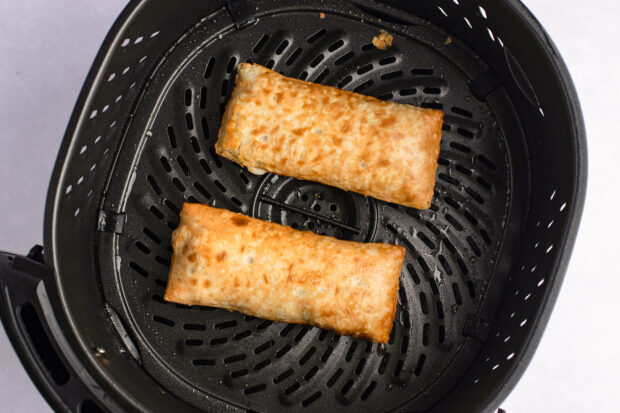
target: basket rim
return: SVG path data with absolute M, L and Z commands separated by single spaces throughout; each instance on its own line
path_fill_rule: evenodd
M 489 397 L 484 412 L 495 412 L 521 379 L 536 351 L 546 328 L 562 285 L 569 264 L 584 208 L 587 185 L 587 176 L 588 164 L 586 130 L 581 106 L 575 86 L 567 66 L 555 44 L 540 22 L 528 8 L 519 0 L 504 0 L 507 6 L 532 29 L 533 34 L 543 46 L 549 60 L 558 76 L 564 95 L 563 103 L 569 111 L 572 121 L 571 128 L 573 132 L 571 137 L 575 142 L 576 147 L 575 156 L 575 178 L 572 182 L 573 186 L 573 198 L 566 202 L 571 206 L 566 230 L 560 241 L 560 254 L 550 272 L 554 281 L 542 300 L 541 310 L 534 321 L 534 327 L 528 338 L 518 361 L 514 365 L 503 384 L 497 392 Z

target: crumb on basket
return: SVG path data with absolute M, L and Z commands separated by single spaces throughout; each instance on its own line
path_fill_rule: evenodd
M 452 39 L 451 37 L 447 37 L 445 41 L 444 40 L 444 45 L 448 45 L 452 43 Z
M 320 13 L 319 16 L 322 20 L 323 19 L 325 18 L 325 14 L 324 13 Z
M 385 31 L 386 30 L 380 30 L 380 34 L 379 35 L 374 37 L 372 41 L 372 44 L 377 48 L 382 50 L 386 50 L 388 47 L 392 46 L 393 36 Z

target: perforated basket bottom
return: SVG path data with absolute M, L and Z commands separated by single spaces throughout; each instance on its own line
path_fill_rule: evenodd
M 450 56 L 443 46 L 447 36 L 427 26 L 388 29 L 394 36 L 393 47 L 383 52 L 370 44 L 381 28 L 351 15 L 330 14 L 323 20 L 317 10 L 264 14 L 254 26 L 237 31 L 218 13 L 197 26 L 168 54 L 146 87 L 111 180 L 126 183 L 125 202 L 126 226 L 118 241 L 117 276 L 102 275 L 102 283 L 122 299 L 116 309 L 132 332 L 146 368 L 166 389 L 198 407 L 211 396 L 246 409 L 273 411 L 283 407 L 373 411 L 428 406 L 442 396 L 467 368 L 479 345 L 464 329 L 467 319 L 477 315 L 494 267 L 510 202 L 509 191 L 511 177 L 505 141 L 495 116 L 498 109 L 471 96 L 467 81 L 487 69 L 463 46 Z M 306 326 L 271 322 L 214 308 L 181 306 L 163 301 L 171 253 L 170 240 L 183 201 L 203 203 L 343 239 L 404 245 L 408 251 L 401 276 L 398 306 L 389 343 L 384 346 Z M 216 155 L 213 148 L 224 107 L 233 88 L 236 64 L 245 61 L 256 62 L 291 76 L 399 102 L 442 109 L 446 113 L 434 202 L 430 210 L 420 211 L 386 203 L 319 184 L 269 174 L 259 177 Z

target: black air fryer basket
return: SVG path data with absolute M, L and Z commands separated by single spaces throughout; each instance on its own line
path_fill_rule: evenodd
M 418 0 L 414 1 L 248 0 L 134 0 L 123 11 L 101 48 L 73 112 L 52 176 L 45 215 L 44 247 L 35 247 L 27 257 L 1 253 L 2 320 L 22 362 L 46 399 L 55 409 L 85 412 L 115 411 L 369 411 L 489 412 L 497 409 L 522 374 L 536 348 L 554 304 L 569 259 L 583 205 L 586 173 L 586 153 L 583 121 L 573 85 L 556 48 L 527 9 L 518 0 Z M 183 202 L 199 202 L 350 241 L 397 243 L 407 248 L 393 330 L 388 345 L 379 345 L 307 326 L 273 322 L 213 308 L 176 305 L 163 300 L 171 254 L 170 239 Z M 237 63 L 254 61 L 287 75 L 399 102 L 444 110 L 445 120 L 433 206 L 422 212 L 314 183 L 270 174 L 257 176 L 219 156 L 213 151 L 221 116 L 233 88 Z M 393 35 L 393 46 L 384 52 L 371 44 L 382 29 Z

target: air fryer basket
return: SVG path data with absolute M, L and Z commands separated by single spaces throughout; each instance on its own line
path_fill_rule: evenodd
M 575 92 L 561 58 L 541 27 L 518 0 L 350 1 L 273 0 L 185 1 L 135 0 L 126 7 L 103 44 L 76 105 L 51 180 L 46 211 L 44 249 L 35 247 L 27 257 L 1 254 L 2 320 L 24 365 L 51 405 L 60 410 L 231 411 L 494 411 L 520 378 L 538 343 L 560 287 L 576 232 L 584 198 L 586 161 L 584 128 Z M 306 230 L 350 240 L 395 243 L 407 248 L 393 333 L 385 346 L 305 326 L 272 322 L 218 309 L 177 305 L 163 301 L 171 252 L 170 237 L 183 202 L 200 202 Z M 236 64 L 245 61 L 260 63 L 283 74 L 399 102 L 442 109 L 446 114 L 433 207 L 425 211 L 402 207 L 322 185 L 269 174 L 257 177 L 213 152 L 221 115 L 233 88 Z M 394 36 L 393 46 L 383 52 L 370 42 L 383 29 Z

